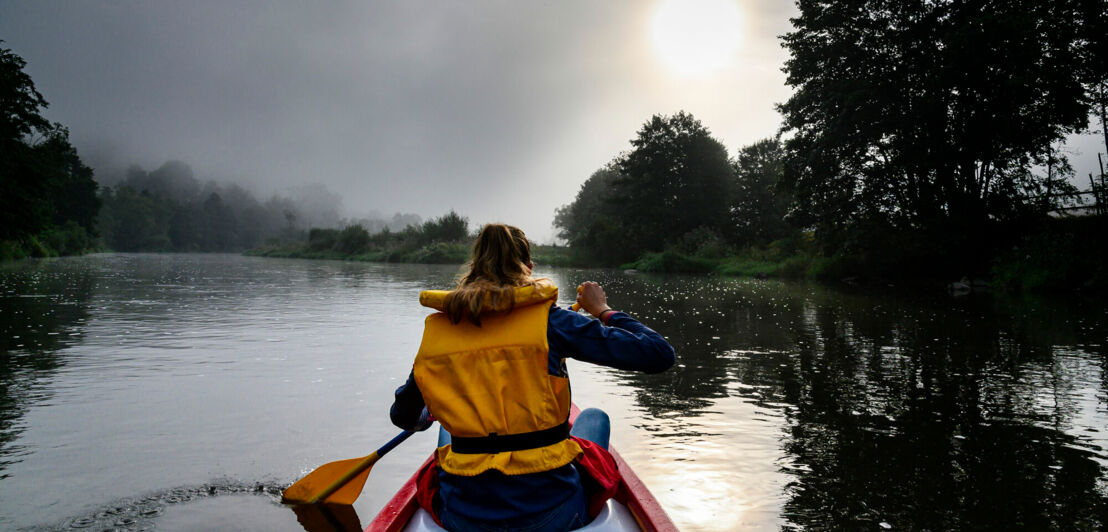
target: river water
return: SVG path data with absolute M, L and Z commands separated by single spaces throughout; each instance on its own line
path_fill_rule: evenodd
M 668 338 L 678 351 L 678 365 L 666 374 L 641 376 L 570 361 L 576 403 L 605 408 L 613 421 L 612 441 L 684 531 L 808 529 L 1099 529 L 1108 524 L 1108 309 L 1100 302 L 1076 296 L 1053 300 L 982 294 L 958 297 L 897 290 L 849 290 L 774 281 L 675 276 L 661 277 L 602 270 L 538 268 L 563 287 L 563 307 L 581 280 L 603 282 L 612 305 L 636 316 Z M 427 311 L 416 303 L 420 289 L 449 287 L 457 267 L 284 260 L 222 255 L 129 255 L 115 254 L 6 264 L 0 273 L 0 529 L 303 530 L 293 512 L 277 502 L 279 490 L 324 462 L 365 455 L 397 433 L 386 418 L 392 392 L 408 374 Z M 416 435 L 376 465 L 354 511 L 364 526 L 434 447 L 432 431 Z

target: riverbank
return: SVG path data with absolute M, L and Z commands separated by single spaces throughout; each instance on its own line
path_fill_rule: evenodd
M 463 243 L 438 243 L 407 249 L 403 248 L 388 250 L 369 250 L 357 253 L 349 253 L 331 249 L 313 249 L 308 245 L 301 243 L 282 243 L 266 245 L 245 251 L 243 255 L 264 257 L 352 261 L 363 262 L 442 264 L 463 263 L 469 259 L 469 246 Z
M 1062 292 L 1078 290 L 1108 291 L 1108 218 L 1101 216 L 1050 219 L 1020 236 L 1000 235 L 985 247 L 967 250 L 926 244 L 907 235 L 895 236 L 885 247 L 869 245 L 870 252 L 841 253 L 831 256 L 822 256 L 810 238 L 777 241 L 767 246 L 748 248 L 722 256 L 680 252 L 675 250 L 647 254 L 620 268 L 651 272 L 674 273 L 704 273 L 761 278 L 803 279 L 827 282 L 870 283 L 906 282 L 920 284 L 951 284 L 960 289 L 959 283 L 983 285 L 1008 291 Z
M 677 249 L 648 253 L 631 262 L 617 265 L 620 269 L 654 273 L 686 273 L 741 277 L 787 279 L 856 284 L 913 284 L 947 286 L 965 280 L 967 285 L 988 285 L 997 289 L 1013 291 L 1060 292 L 1077 290 L 1108 291 L 1108 217 L 1053 218 L 1021 234 L 1009 233 L 993 238 L 987 248 L 928 244 L 927 240 L 909 235 L 879 235 L 880 245 L 869 242 L 863 251 L 824 256 L 810 233 L 734 251 L 713 246 L 691 251 Z M 363 241 L 360 232 L 349 230 L 314 230 L 308 241 L 272 244 L 244 252 L 250 256 L 398 263 L 463 264 L 469 257 L 471 243 L 467 240 L 429 243 L 398 233 Z M 533 246 L 534 263 L 547 266 L 596 267 L 612 266 L 581 259 L 569 246 Z
M 86 229 L 71 221 L 62 226 L 52 226 L 36 235 L 31 235 L 19 240 L 0 240 L 0 262 L 6 262 L 29 258 L 41 258 L 78 255 L 96 251 L 99 245 L 98 240 L 90 238 Z

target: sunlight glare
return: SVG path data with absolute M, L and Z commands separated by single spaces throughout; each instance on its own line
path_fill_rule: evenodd
M 663 0 L 655 13 L 652 24 L 652 38 L 660 58 L 674 74 L 685 76 L 710 74 L 727 67 L 739 46 L 741 16 L 739 9 L 734 0 Z

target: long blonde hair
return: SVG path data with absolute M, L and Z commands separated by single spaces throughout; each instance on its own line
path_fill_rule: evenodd
M 514 305 L 514 288 L 534 285 L 536 280 L 531 276 L 531 252 L 530 245 L 523 231 L 516 227 L 503 224 L 487 224 L 481 230 L 473 246 L 472 257 L 467 266 L 468 272 L 462 275 L 455 290 L 448 295 L 444 302 L 444 311 L 453 323 L 458 323 L 464 318 L 480 327 L 480 313 L 488 297 L 493 309 L 504 309 L 510 311 Z

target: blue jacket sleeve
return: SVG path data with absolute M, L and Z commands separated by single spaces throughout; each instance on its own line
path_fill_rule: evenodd
M 425 403 L 420 390 L 414 379 L 414 375 L 410 373 L 406 382 L 396 390 L 394 402 L 390 410 L 390 418 L 394 425 L 405 430 L 419 430 L 420 420 Z
M 669 369 L 675 362 L 675 351 L 663 337 L 625 313 L 617 312 L 611 315 L 606 326 L 600 321 L 557 307 L 552 307 L 549 316 L 548 337 L 552 356 L 566 357 L 623 370 L 640 371 L 647 373 L 658 373 Z

